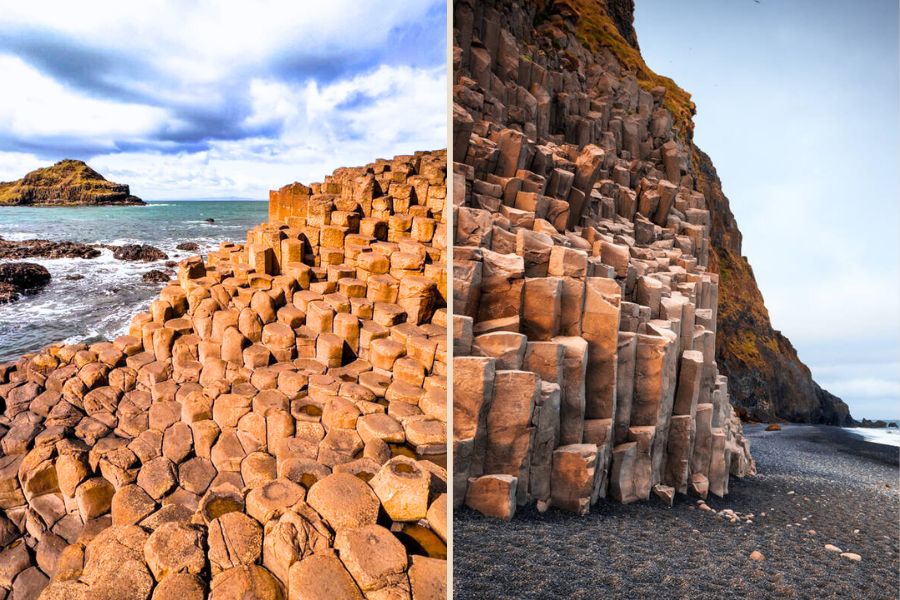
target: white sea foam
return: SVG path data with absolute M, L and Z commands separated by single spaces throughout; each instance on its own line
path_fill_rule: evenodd
M 897 428 L 860 428 L 855 427 L 851 428 L 844 428 L 849 432 L 869 442 L 900 447 L 900 430 Z
M 146 243 L 146 242 L 136 238 L 117 238 L 113 240 L 105 243 L 116 246 L 121 246 L 131 244 L 135 244 L 140 245 Z
M 8 241 L 22 241 L 41 238 L 37 234 L 30 232 L 6 232 L 0 231 L 0 237 Z

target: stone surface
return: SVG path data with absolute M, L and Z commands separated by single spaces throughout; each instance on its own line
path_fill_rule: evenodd
M 447 534 L 447 251 L 446 152 L 422 152 L 335 171 L 321 183 L 291 185 L 271 193 L 269 221 L 248 231 L 244 243 L 224 243 L 204 254 L 184 258 L 146 311 L 133 316 L 128 333 L 111 342 L 53 344 L 0 368 L 0 598 L 35 598 L 43 587 L 47 598 L 171 599 L 216 598 L 410 598 L 412 581 L 420 597 L 444 589 Z M 15 247 L 0 239 L 0 258 L 13 258 L 17 252 L 55 258 L 96 256 L 96 248 L 36 240 Z M 159 249 L 138 245 L 109 248 L 123 260 L 162 260 Z
M 0 184 L 0 205 L 56 206 L 65 205 L 144 204 L 142 200 L 129 194 L 129 186 L 110 182 L 82 161 L 69 159 L 60 161 L 52 166 L 31 171 L 19 180 Z
M 717 363 L 717 351 L 733 343 L 720 337 L 720 290 L 731 284 L 717 268 L 724 213 L 732 221 L 719 189 L 709 189 L 710 169 L 705 171 L 685 129 L 692 115 L 688 96 L 673 86 L 659 87 L 652 72 L 622 68 L 615 44 L 600 52 L 585 45 L 598 31 L 609 32 L 608 3 L 558 3 L 542 6 L 494 0 L 475 6 L 457 3 L 455 28 L 454 112 L 454 271 L 454 390 L 455 493 L 471 507 L 499 518 L 510 518 L 515 507 L 535 502 L 540 511 L 553 506 L 584 515 L 602 497 L 630 503 L 655 496 L 670 505 L 679 493 L 726 495 L 729 476 L 750 476 L 756 471 L 738 414 L 730 405 L 729 370 Z

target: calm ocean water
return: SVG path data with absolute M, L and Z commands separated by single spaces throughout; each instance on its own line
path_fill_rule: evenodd
M 0 361 L 10 360 L 23 353 L 36 350 L 54 341 L 93 341 L 103 338 L 110 339 L 125 332 L 133 314 L 146 308 L 163 285 L 142 282 L 141 275 L 152 269 L 163 269 L 165 262 L 139 263 L 115 260 L 110 251 L 104 249 L 101 256 L 93 259 L 26 259 L 44 265 L 51 272 L 52 282 L 35 295 L 26 296 L 14 303 L 0 306 Z M 221 241 L 243 241 L 247 229 L 266 220 L 268 203 L 248 201 L 162 201 L 134 207 L 0 208 L 0 236 L 8 240 L 43 239 L 112 244 L 139 243 L 152 245 L 165 251 L 171 260 L 179 260 L 193 253 L 175 250 L 177 244 L 190 241 L 200 244 L 200 253 L 215 249 Z M 66 275 L 83 275 L 81 280 L 67 280 Z M 205 223 L 206 218 L 215 219 L 214 223 Z

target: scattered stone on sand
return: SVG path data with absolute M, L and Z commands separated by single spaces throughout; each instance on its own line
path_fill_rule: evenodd
M 859 554 L 850 552 L 841 552 L 840 556 L 851 561 L 856 562 L 861 562 L 861 557 Z
M 830 544 L 827 544 L 824 546 L 826 551 L 837 553 L 842 553 L 843 551 L 838 547 L 834 545 Z
M 199 250 L 199 245 L 195 242 L 184 242 L 180 243 L 176 246 L 176 249 L 184 251 L 191 251 L 191 252 Z
M 765 558 L 763 554 L 759 551 L 758 550 L 754 550 L 749 556 L 750 560 L 757 561 L 763 561 Z
M 0 304 L 12 302 L 18 299 L 21 295 L 35 293 L 50 282 L 51 278 L 49 271 L 41 265 L 33 263 L 21 262 L 13 262 L 11 263 L 0 263 Z

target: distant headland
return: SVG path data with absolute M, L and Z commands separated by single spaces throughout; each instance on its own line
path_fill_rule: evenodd
M 129 186 L 109 181 L 82 161 L 67 159 L 58 162 L 52 166 L 38 169 L 30 172 L 20 179 L 12 182 L 0 182 L 0 206 L 65 206 L 88 205 L 144 205 L 143 200 L 130 194 Z

